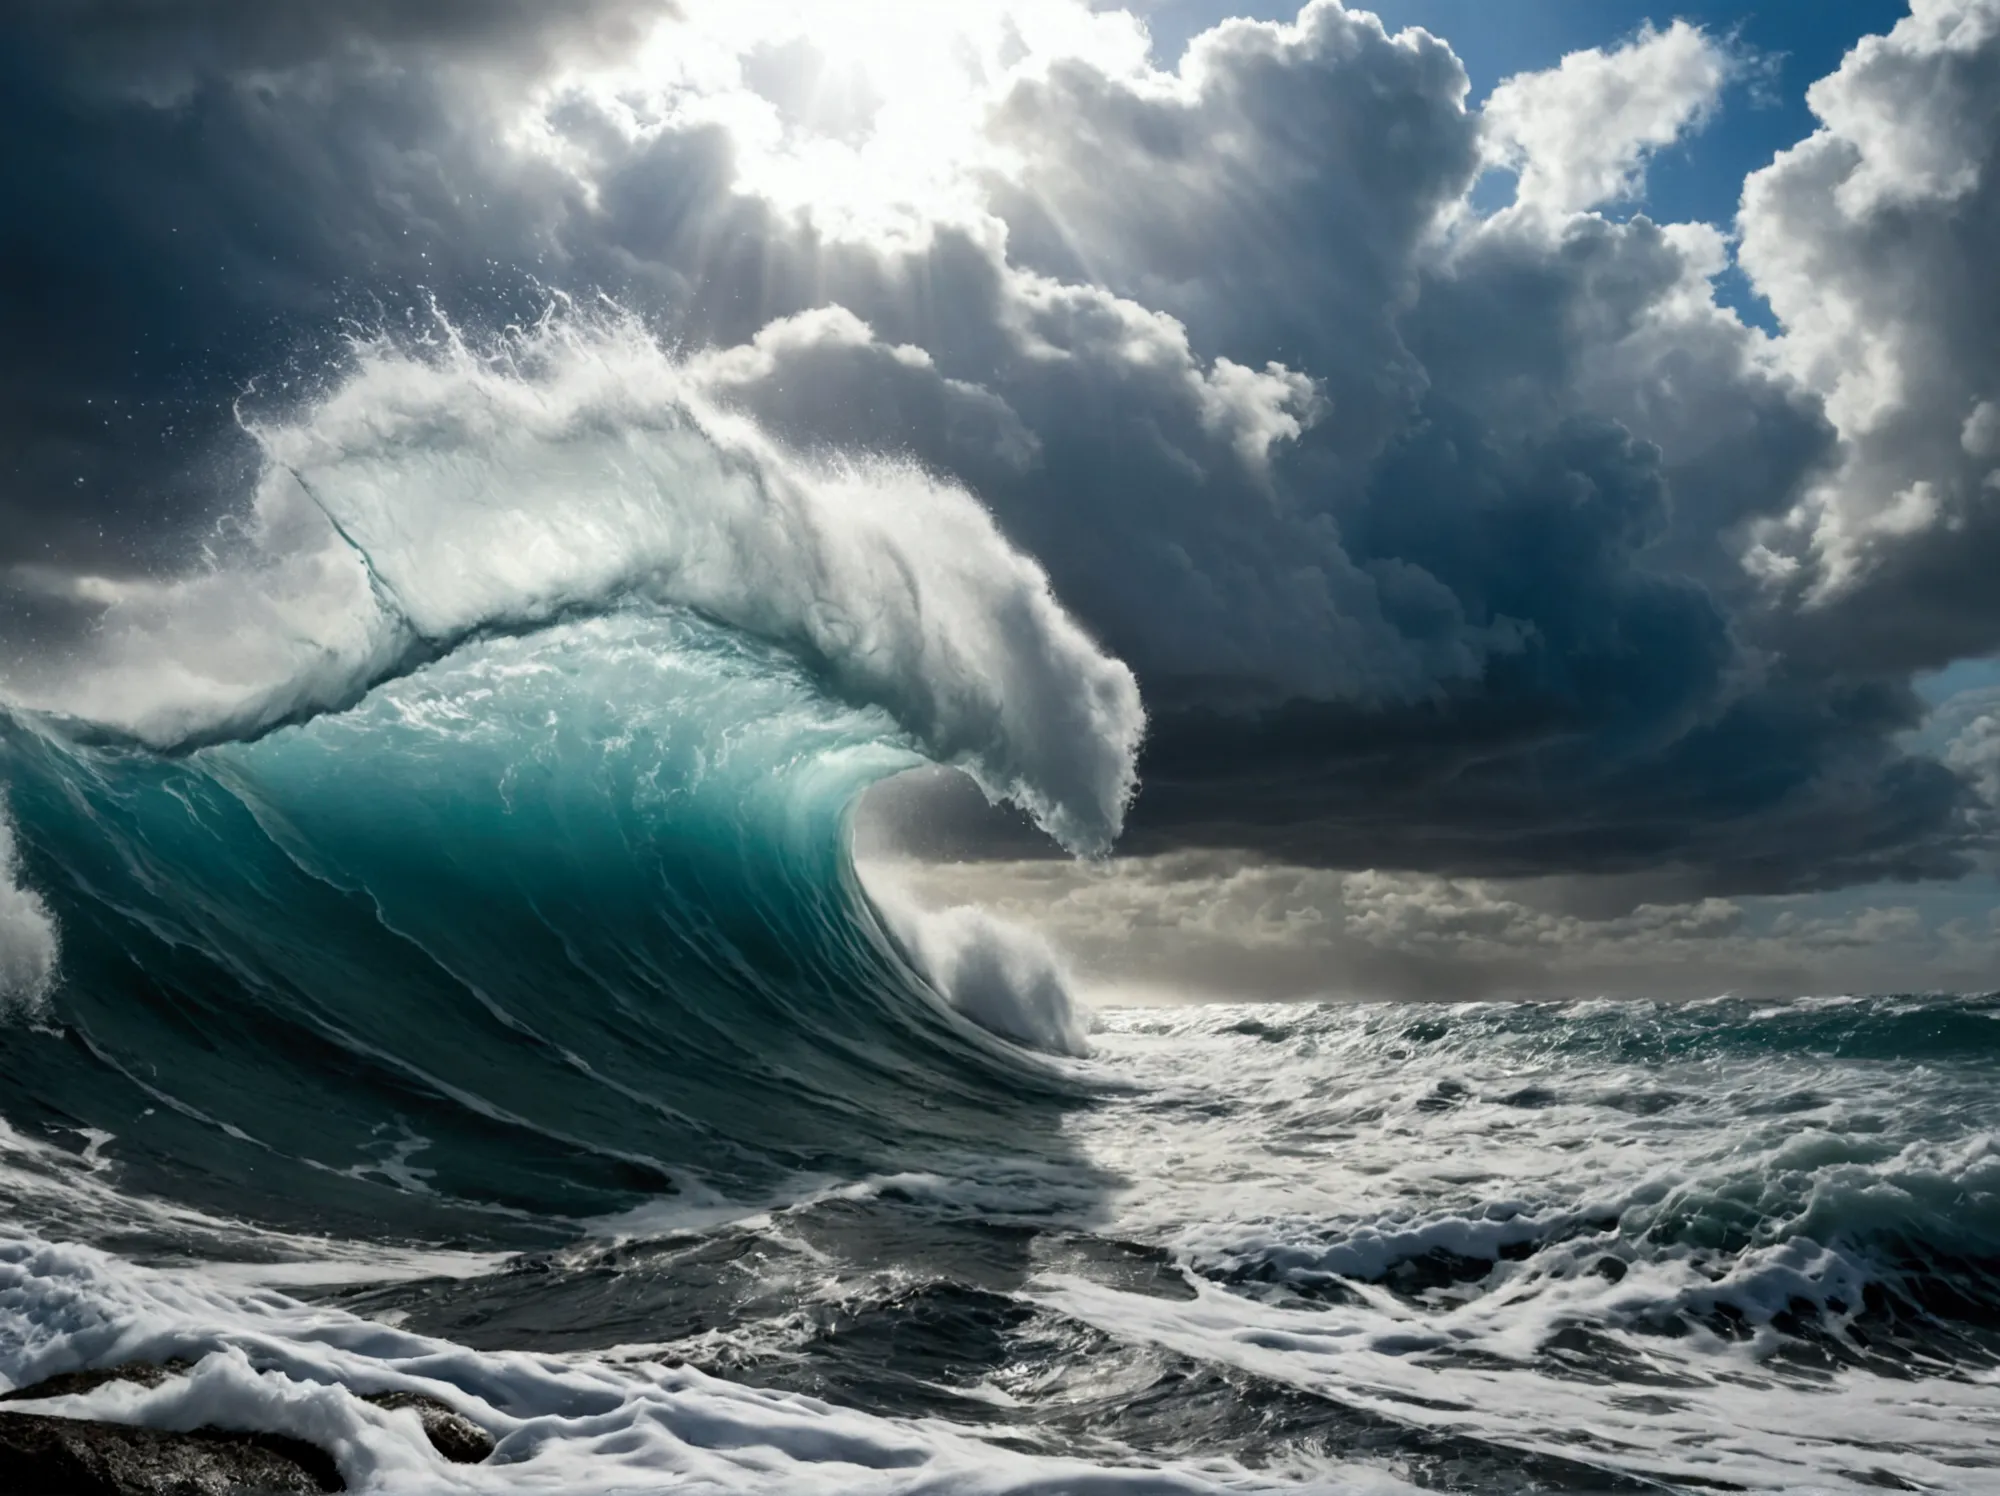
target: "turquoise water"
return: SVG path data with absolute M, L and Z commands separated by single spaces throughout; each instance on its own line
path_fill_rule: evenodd
M 798 1173 L 867 1171 L 984 1133 L 997 1115 L 1032 1119 L 1076 1087 L 941 1004 L 864 900 L 846 851 L 846 817 L 859 791 L 920 759 L 883 712 L 832 702 L 786 657 L 687 615 L 645 610 L 478 644 L 379 690 L 350 712 L 178 756 L 76 744 L 22 722 L 0 740 L 23 873 L 63 933 L 58 1024 L 0 1028 L 0 1102 L 18 1123 L 115 1132 L 133 1182 L 233 1211 L 249 1197 L 265 1219 L 509 1243 L 574 1232 L 575 1223 L 668 1192 L 754 1194 Z

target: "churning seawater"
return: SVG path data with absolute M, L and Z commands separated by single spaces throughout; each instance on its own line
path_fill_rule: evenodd
M 267 1203 L 247 1184 L 232 1215 L 128 1191 L 124 1159 L 150 1152 L 145 1110 L 112 1128 L 19 1127 L 4 1143 L 8 1195 L 35 1223 L 0 1254 L 5 1373 L 18 1381 L 77 1364 L 204 1356 L 194 1381 L 140 1396 L 122 1413 L 171 1427 L 216 1420 L 316 1437 L 337 1450 L 352 1485 L 395 1491 L 1427 1490 L 1481 1492 L 2000 1490 L 2000 1172 L 1994 1080 L 2000 1003 L 1951 999 L 1857 999 L 1786 1004 L 1329 1005 L 1110 1011 L 1099 1022 L 1093 1059 L 1063 1067 L 1080 1090 L 1035 1127 L 995 1120 L 979 1141 L 911 1147 L 908 1167 L 794 1178 L 758 1200 L 657 1195 L 596 1219 L 520 1221 L 564 1240 L 513 1252 L 394 1229 L 316 1234 L 253 1224 Z M 503 1439 L 497 1466 L 454 1468 L 343 1388 L 441 1392 Z M 380 1179 L 436 1206 L 429 1137 L 406 1119 L 380 1134 Z

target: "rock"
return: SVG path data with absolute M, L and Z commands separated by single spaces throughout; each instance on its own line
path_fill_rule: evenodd
M 173 1433 L 99 1421 L 9 1412 L 0 1415 L 0 1492 L 10 1496 L 232 1496 L 341 1491 L 344 1487 L 332 1458 L 313 1444 L 279 1435 L 235 1433 L 212 1429 Z M 444 1459 L 461 1464 L 479 1463 L 492 1454 L 495 1442 L 483 1429 L 439 1399 L 408 1392 L 365 1394 L 362 1399 L 384 1409 L 416 1411 L 431 1445 Z M 160 1363 L 131 1363 L 97 1370 L 63 1373 L 0 1395 L 0 1403 L 83 1395 L 113 1382 L 131 1382 L 150 1388 L 194 1370 L 191 1362 L 175 1359 Z
M 181 1433 L 10 1411 L 0 1415 L 0 1489 L 17 1496 L 303 1496 L 346 1489 L 332 1457 L 312 1444 L 279 1435 L 232 1433 L 209 1429 Z
M 193 1363 L 176 1357 L 162 1363 L 129 1363 L 109 1368 L 57 1374 L 25 1387 L 0 1394 L 0 1401 L 36 1400 L 85 1394 L 112 1382 L 131 1382 L 150 1389 L 175 1376 L 185 1375 L 193 1370 Z
M 493 1453 L 496 1443 L 486 1431 L 438 1399 L 406 1391 L 364 1395 L 364 1400 L 383 1409 L 411 1409 L 417 1412 L 429 1441 L 441 1456 L 454 1463 L 469 1464 L 481 1462 Z

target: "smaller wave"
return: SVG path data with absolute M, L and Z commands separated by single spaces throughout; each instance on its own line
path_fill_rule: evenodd
M 1045 1052 L 1081 1058 L 1090 1055 L 1088 1019 L 1062 957 L 1040 936 L 973 906 L 926 910 L 902 893 L 871 882 L 869 896 L 929 983 L 961 1014 L 989 1032 Z
M 16 1013 L 39 1008 L 55 980 L 61 951 L 57 926 L 43 899 L 21 881 L 14 829 L 4 804 L 0 804 L 0 1013 Z

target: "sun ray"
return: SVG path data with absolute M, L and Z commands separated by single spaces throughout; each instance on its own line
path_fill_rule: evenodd
M 695 115 L 727 127 L 736 151 L 740 186 L 789 209 L 810 213 L 821 230 L 840 237 L 899 237 L 977 210 L 976 174 L 1005 164 L 985 130 L 989 108 L 1017 78 L 1067 59 L 1086 59 L 1103 71 L 1124 74 L 1148 68 L 1148 40 L 1143 24 L 1125 11 L 1096 11 L 1076 0 L 717 0 L 685 0 L 678 18 L 660 27 L 633 66 L 615 79 L 586 80 L 584 86 L 614 92 L 638 118 L 680 123 Z

